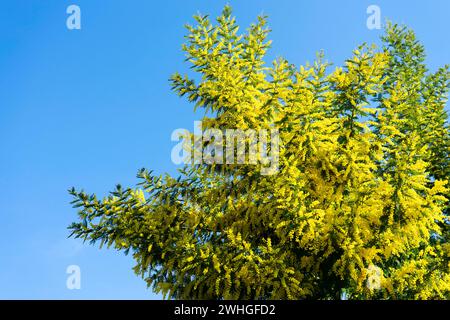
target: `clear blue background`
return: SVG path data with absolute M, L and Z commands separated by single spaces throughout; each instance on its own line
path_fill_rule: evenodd
M 126 1 L 74 0 L 1 0 L 0 6 L 0 298 L 54 299 L 109 298 L 136 299 L 161 298 L 147 289 L 145 283 L 131 272 L 132 258 L 111 250 L 101 250 L 67 238 L 67 225 L 76 218 L 76 212 L 69 204 L 71 199 L 65 190 L 72 186 L 103 195 L 117 183 L 133 186 L 137 170 L 143 166 L 159 172 L 176 172 L 169 155 L 174 143 L 170 141 L 171 132 L 177 128 L 193 129 L 193 121 L 200 116 L 192 113 L 192 106 L 171 92 L 168 77 L 176 71 L 183 73 L 189 69 L 180 48 L 185 32 L 183 25 L 192 21 L 192 15 L 201 12 L 217 16 L 226 2 L 205 0 Z M 269 15 L 273 44 L 268 60 L 281 56 L 298 65 L 313 60 L 317 51 L 323 49 L 328 59 L 338 65 L 342 63 L 361 42 L 376 42 L 383 31 L 366 29 L 366 8 L 372 3 L 380 6 L 383 18 L 406 24 L 415 30 L 427 49 L 430 70 L 450 62 L 449 19 L 450 1 L 399 1 L 350 1 L 246 0 L 230 1 L 239 24 L 246 27 L 261 13 Z M 82 29 L 70 31 L 66 27 L 66 8 L 71 4 L 79 4 L 82 14 Z M 66 285 L 66 267 L 72 264 L 81 266 L 81 290 L 67 290 Z

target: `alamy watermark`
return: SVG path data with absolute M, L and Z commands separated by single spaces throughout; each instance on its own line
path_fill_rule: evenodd
M 69 30 L 80 30 L 81 28 L 81 10 L 79 6 L 77 5 L 69 5 L 66 10 L 66 13 L 69 14 L 66 21 L 66 25 Z
M 379 6 L 377 5 L 370 5 L 369 7 L 368 5 L 366 12 L 369 16 L 366 21 L 366 25 L 369 30 L 377 29 L 381 29 L 381 10 Z
M 69 265 L 66 270 L 66 273 L 69 275 L 66 280 L 66 285 L 67 289 L 72 290 L 77 289 L 81 289 L 81 270 L 79 266 L 77 265 Z
M 383 273 L 382 269 L 372 264 L 367 268 L 367 282 L 366 284 L 369 289 L 369 290 L 373 291 L 374 290 L 379 290 L 381 287 L 381 282 Z
M 279 169 L 279 159 L 280 139 L 278 129 L 259 130 L 249 129 L 245 130 L 235 129 L 209 129 L 203 130 L 202 121 L 195 121 L 193 134 L 186 129 L 177 129 L 172 132 L 171 140 L 179 142 L 172 148 L 171 157 L 173 164 L 224 164 L 240 164 L 261 165 L 261 175 L 271 175 L 277 173 Z

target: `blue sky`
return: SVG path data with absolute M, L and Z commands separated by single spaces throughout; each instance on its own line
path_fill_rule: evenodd
M 175 143 L 170 141 L 171 132 L 177 128 L 193 129 L 193 121 L 200 118 L 192 112 L 191 105 L 171 92 L 168 77 L 176 71 L 183 73 L 189 71 L 180 48 L 185 32 L 183 25 L 192 21 L 192 15 L 200 11 L 217 17 L 225 3 L 230 3 L 241 26 L 246 27 L 261 13 L 268 15 L 273 43 L 267 60 L 282 56 L 297 65 L 313 60 L 317 51 L 323 49 L 327 58 L 337 65 L 341 64 L 358 44 L 377 42 L 382 30 L 369 30 L 366 26 L 366 8 L 373 3 L 381 8 L 382 17 L 411 26 L 426 46 L 430 70 L 450 62 L 449 20 L 450 4 L 449 0 L 419 1 L 404 0 L 386 1 L 344 0 L 340 1 L 292 0 L 199 1 L 95 0 L 3 0 L 0 7 L 0 293 L 2 299 L 156 299 L 161 297 L 146 289 L 146 283 L 132 273 L 133 258 L 111 250 L 101 250 L 68 238 L 67 225 L 77 217 L 69 203 L 71 199 L 66 190 L 72 186 L 105 195 L 117 182 L 129 186 L 134 184 L 137 170 L 143 166 L 159 173 L 175 173 L 176 166 L 171 162 L 170 152 Z M 81 9 L 81 30 L 67 30 L 66 25 L 66 7 L 76 3 Z M 73 264 L 81 267 L 81 290 L 66 289 L 66 267 Z

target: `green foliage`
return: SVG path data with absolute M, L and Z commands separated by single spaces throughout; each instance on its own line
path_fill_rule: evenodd
M 214 25 L 207 16 L 195 16 L 196 26 L 188 26 L 187 42 L 183 47 L 193 71 L 201 76 L 197 82 L 188 76 L 176 74 L 171 78 L 173 90 L 210 113 L 202 119 L 206 128 L 268 129 L 276 127 L 281 136 L 280 171 L 273 175 L 262 175 L 259 166 L 248 164 L 205 164 L 186 166 L 177 178 L 153 175 L 143 168 L 138 175 L 140 182 L 136 188 L 118 188 L 104 199 L 72 189 L 73 203 L 79 210 L 79 221 L 71 224 L 72 236 L 132 253 L 136 263 L 134 271 L 158 292 L 175 299 L 339 299 L 343 291 L 350 299 L 450 299 L 450 264 L 449 191 L 445 186 L 450 176 L 450 128 L 445 110 L 450 76 L 447 66 L 432 74 L 426 70 L 424 49 L 411 30 L 391 24 L 387 26 L 381 49 L 364 45 L 357 48 L 343 66 L 332 70 L 320 54 L 314 64 L 296 68 L 281 58 L 266 67 L 263 59 L 269 47 L 266 19 L 262 17 L 242 35 L 228 6 Z M 368 285 L 376 272 L 379 286 Z

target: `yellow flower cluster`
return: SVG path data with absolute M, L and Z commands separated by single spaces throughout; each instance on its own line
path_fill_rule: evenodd
M 197 26 L 188 26 L 187 43 L 183 46 L 198 80 L 177 74 L 172 77 L 173 90 L 207 111 L 203 124 L 206 129 L 278 129 L 282 143 L 279 153 L 280 169 L 276 175 L 262 175 L 259 167 L 249 164 L 194 165 L 181 170 L 180 178 L 157 177 L 144 170 L 138 174 L 142 181 L 138 189 L 117 189 L 110 198 L 98 202 L 96 197 L 72 191 L 80 211 L 80 222 L 72 225 L 73 235 L 131 251 L 137 262 L 135 269 L 156 290 L 171 298 L 258 299 L 339 299 L 344 292 L 350 299 L 427 299 L 450 298 L 449 191 L 445 184 L 450 176 L 450 133 L 444 109 L 449 76 L 445 68 L 428 75 L 423 62 L 423 49 L 410 30 L 393 25 L 388 26 L 381 50 L 364 45 L 357 48 L 343 66 L 330 70 L 321 53 L 313 64 L 296 68 L 281 58 L 268 67 L 263 60 L 268 48 L 266 20 L 263 16 L 244 34 L 239 34 L 237 25 L 227 6 L 215 25 L 205 16 L 196 16 Z

